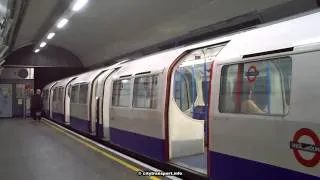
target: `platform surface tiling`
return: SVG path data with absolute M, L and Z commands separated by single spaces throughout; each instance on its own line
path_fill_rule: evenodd
M 3 180 L 121 180 L 149 179 L 149 177 L 138 176 L 136 172 L 112 160 L 89 148 L 77 141 L 60 132 L 44 123 L 38 123 L 32 120 L 18 119 L 0 119 L 0 141 L 1 145 L 0 152 L 0 179 Z

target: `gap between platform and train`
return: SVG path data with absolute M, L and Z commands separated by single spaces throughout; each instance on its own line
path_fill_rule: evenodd
M 150 170 L 154 172 L 164 172 L 160 170 L 146 164 L 130 157 L 114 150 L 104 146 L 89 139 L 83 136 L 61 126 L 52 122 L 46 118 L 42 118 L 43 122 L 47 125 L 68 136 L 82 144 L 95 151 L 112 160 L 122 165 L 127 168 L 136 172 L 136 173 L 140 172 L 144 171 L 143 170 L 118 158 L 111 154 L 116 154 L 116 155 L 140 166 Z M 165 176 L 166 178 L 174 180 L 181 180 L 180 178 L 173 176 Z M 150 176 L 149 179 L 154 180 L 160 180 L 162 179 L 155 176 Z

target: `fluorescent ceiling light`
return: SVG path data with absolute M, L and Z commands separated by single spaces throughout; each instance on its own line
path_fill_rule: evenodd
M 88 0 L 77 0 L 75 4 L 73 5 L 72 10 L 75 11 L 79 11 L 81 9 L 87 4 Z
M 63 27 L 68 23 L 68 19 L 64 18 L 62 19 L 58 22 L 57 26 L 59 29 Z
M 47 39 L 52 39 L 55 35 L 55 33 L 49 33 L 47 37 Z
M 37 53 L 41 50 L 39 49 L 37 49 L 33 52 Z
M 40 47 L 42 47 L 46 46 L 47 43 L 46 42 L 42 42 L 40 45 Z

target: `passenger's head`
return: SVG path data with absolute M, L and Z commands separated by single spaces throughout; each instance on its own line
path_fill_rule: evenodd
M 40 95 L 41 94 L 41 90 L 39 89 L 37 89 L 36 92 L 36 94 Z

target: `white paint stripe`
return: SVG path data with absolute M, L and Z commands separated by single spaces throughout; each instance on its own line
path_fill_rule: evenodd
M 54 125 L 59 127 L 59 128 L 63 129 L 76 136 L 79 137 L 84 140 L 96 145 L 97 146 L 101 148 L 117 155 L 125 159 L 141 166 L 152 171 L 157 172 L 163 172 L 163 171 L 137 160 L 119 152 L 112 149 L 104 146 L 83 136 L 68 129 L 58 124 L 54 123 L 49 120 L 45 118 L 41 118 L 43 119 L 47 122 Z M 173 176 L 167 176 L 165 177 L 174 180 L 181 180 L 183 179 Z

